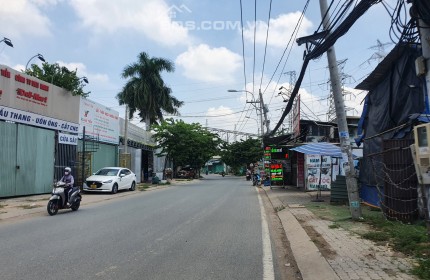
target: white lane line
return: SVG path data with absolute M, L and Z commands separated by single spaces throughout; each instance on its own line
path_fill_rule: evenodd
M 262 232 L 263 252 L 263 279 L 268 280 L 275 280 L 274 271 L 273 258 L 271 246 L 271 242 L 269 232 L 268 224 L 266 219 L 266 215 L 263 203 L 259 192 L 257 187 L 255 188 L 258 194 L 258 199 L 260 207 L 261 217 Z

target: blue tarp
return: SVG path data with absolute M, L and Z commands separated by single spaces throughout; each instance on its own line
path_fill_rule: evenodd
M 342 158 L 342 153 L 340 147 L 337 146 L 333 144 L 325 142 L 319 142 L 317 143 L 313 143 L 307 144 L 290 149 L 291 150 L 302 153 L 307 154 L 330 156 L 340 158 Z

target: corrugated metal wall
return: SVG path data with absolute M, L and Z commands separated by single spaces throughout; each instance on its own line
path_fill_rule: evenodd
M 0 161 L 1 165 L 0 172 L 0 197 L 4 197 L 11 196 L 15 195 L 15 190 L 16 182 L 15 184 L 16 162 L 16 142 L 17 128 L 16 124 L 8 123 L 0 121 Z
M 24 195 L 31 194 L 46 193 L 50 191 L 52 187 L 54 168 L 54 161 L 55 131 L 22 125 L 18 125 L 17 164 L 18 167 L 16 175 L 16 195 Z
M 0 197 L 46 193 L 51 190 L 54 170 L 54 161 L 55 131 L 12 123 L 0 122 L 0 129 L 1 133 L 0 148 L 1 150 L 0 159 L 3 164 L 0 173 L 1 178 L 0 189 Z M 4 181 L 3 178 L 8 178 Z
M 117 154 L 117 146 L 100 143 L 99 145 L 99 149 L 95 152 L 93 153 L 92 162 L 92 170 L 91 172 L 93 173 L 100 169 L 104 167 L 111 166 L 116 166 L 118 165 Z

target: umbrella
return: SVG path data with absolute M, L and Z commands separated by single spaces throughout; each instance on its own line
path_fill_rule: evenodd
M 317 143 L 312 143 L 303 145 L 290 149 L 291 150 L 302 153 L 307 154 L 322 155 L 327 156 L 337 157 L 341 158 L 342 157 L 341 148 L 333 144 L 325 142 L 319 142 Z

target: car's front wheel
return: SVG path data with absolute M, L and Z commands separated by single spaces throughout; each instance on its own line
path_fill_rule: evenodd
M 118 185 L 115 183 L 112 188 L 111 192 L 112 194 L 116 194 L 118 191 Z
M 135 183 L 136 182 L 132 182 L 131 187 L 128 189 L 131 191 L 135 191 L 135 186 L 136 188 Z

